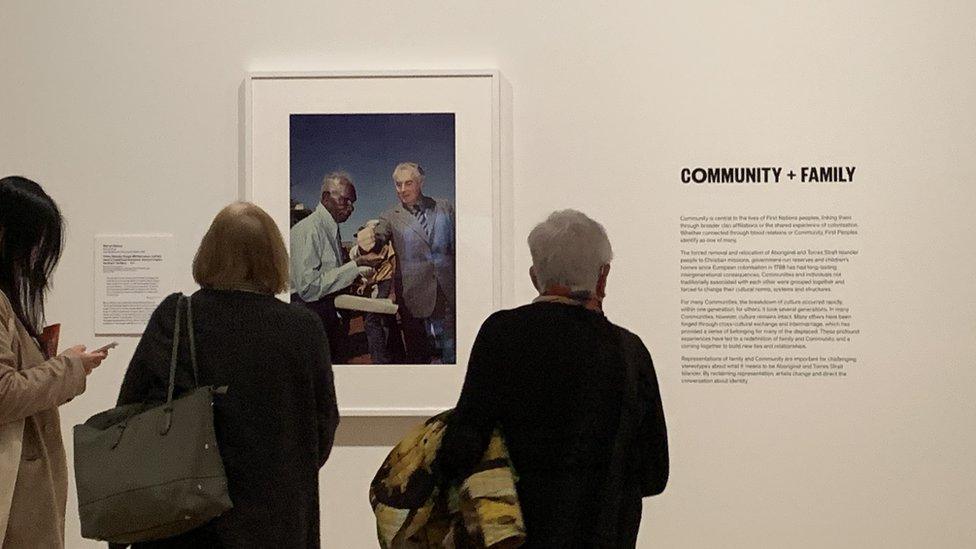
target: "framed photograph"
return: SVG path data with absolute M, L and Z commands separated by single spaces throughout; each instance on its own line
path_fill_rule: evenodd
M 460 391 L 468 356 L 481 321 L 502 306 L 506 278 L 503 257 L 503 209 L 500 75 L 496 71 L 325 73 L 251 73 L 245 85 L 245 178 L 241 197 L 264 207 L 275 220 L 290 246 L 290 293 L 280 297 L 311 310 L 323 321 L 333 358 L 340 411 L 346 415 L 429 415 L 453 406 Z

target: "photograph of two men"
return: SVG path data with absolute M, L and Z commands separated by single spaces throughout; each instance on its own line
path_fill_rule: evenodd
M 311 309 L 323 322 L 334 364 L 456 364 L 456 322 L 455 115 L 451 113 L 424 113 L 420 114 L 291 114 L 290 119 L 290 300 Z

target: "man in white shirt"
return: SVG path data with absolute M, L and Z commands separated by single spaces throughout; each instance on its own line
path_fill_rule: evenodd
M 293 226 L 290 232 L 290 268 L 291 302 L 305 305 L 319 315 L 327 333 L 333 363 L 344 363 L 348 358 L 347 338 L 348 328 L 333 304 L 335 296 L 355 281 L 360 274 L 369 274 L 372 270 L 369 264 L 375 260 L 374 254 L 365 254 L 350 261 L 342 246 L 342 239 L 339 224 L 346 221 L 352 214 L 357 197 L 355 187 L 349 175 L 344 172 L 333 172 L 324 177 L 320 203 L 313 213 Z

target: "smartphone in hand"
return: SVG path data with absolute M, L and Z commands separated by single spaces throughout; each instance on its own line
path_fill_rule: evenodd
M 116 348 L 118 346 L 118 342 L 114 341 L 103 346 L 93 350 L 89 351 L 90 353 L 107 352 L 112 349 Z

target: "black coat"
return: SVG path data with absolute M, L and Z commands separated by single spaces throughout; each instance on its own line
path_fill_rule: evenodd
M 215 422 L 218 446 L 225 465 L 233 508 L 204 526 L 176 538 L 136 545 L 140 547 L 202 547 L 295 548 L 320 547 L 318 471 L 329 456 L 338 419 L 331 363 L 326 338 L 319 318 L 304 308 L 282 302 L 272 296 L 240 291 L 203 290 L 191 296 L 200 385 L 228 385 L 228 392 L 215 401 Z M 165 401 L 175 315 L 178 293 L 167 297 L 154 312 L 126 372 L 117 404 Z M 176 397 L 194 387 L 186 336 L 181 334 L 180 364 L 176 377 Z M 184 319 L 182 333 L 187 333 Z
M 473 347 L 462 392 L 438 455 L 441 474 L 447 479 L 466 476 L 484 450 L 493 427 L 497 425 L 502 430 L 518 480 L 517 491 L 525 521 L 528 548 L 634 547 L 640 522 L 642 497 L 662 492 L 666 484 L 669 470 L 666 429 L 660 395 L 651 357 L 637 336 L 609 322 L 603 314 L 575 305 L 543 302 L 493 314 L 484 322 Z M 626 360 L 637 365 L 638 380 L 628 383 Z M 619 467 L 610 467 L 615 444 L 619 447 Z

